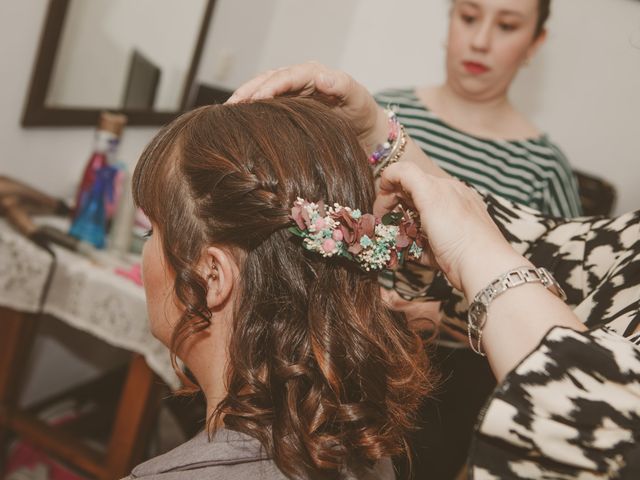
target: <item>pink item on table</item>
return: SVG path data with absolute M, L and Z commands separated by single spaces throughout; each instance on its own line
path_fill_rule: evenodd
M 141 286 L 143 285 L 142 280 L 142 276 L 141 265 L 140 263 L 136 263 L 128 269 L 120 268 L 115 268 L 115 273 L 131 280 L 135 283 Z

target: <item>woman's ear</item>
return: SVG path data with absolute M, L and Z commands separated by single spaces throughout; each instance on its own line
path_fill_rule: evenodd
M 227 251 L 217 247 L 209 246 L 205 251 L 200 261 L 199 268 L 200 272 L 207 284 L 207 306 L 212 311 L 218 310 L 224 307 L 231 297 L 235 287 L 237 267 L 234 257 Z

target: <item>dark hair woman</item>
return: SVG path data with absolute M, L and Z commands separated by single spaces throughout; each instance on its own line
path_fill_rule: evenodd
M 372 175 L 365 154 L 348 124 L 324 105 L 309 99 L 279 99 L 253 103 L 207 106 L 185 114 L 163 129 L 144 151 L 133 176 L 134 199 L 150 219 L 154 230 L 143 251 L 143 274 L 152 332 L 190 369 L 199 385 L 184 380 L 189 387 L 202 389 L 208 403 L 208 430 L 170 453 L 139 466 L 132 472 L 135 479 L 171 471 L 175 478 L 216 478 L 249 478 L 260 474 L 262 478 L 395 478 L 389 457 L 406 453 L 405 438 L 422 397 L 429 391 L 431 378 L 421 342 L 402 318 L 391 314 L 381 299 L 376 276 L 343 257 L 327 258 L 307 250 L 290 231 L 292 209 L 298 198 L 341 205 L 371 213 L 375 194 Z

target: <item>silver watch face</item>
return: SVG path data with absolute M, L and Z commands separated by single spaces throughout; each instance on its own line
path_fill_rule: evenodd
M 474 331 L 479 330 L 482 326 L 487 314 L 487 307 L 483 302 L 476 301 L 470 305 L 468 313 L 468 319 L 469 323 Z

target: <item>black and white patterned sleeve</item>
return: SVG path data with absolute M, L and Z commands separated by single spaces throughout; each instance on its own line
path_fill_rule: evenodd
M 473 479 L 529 478 L 534 479 L 640 479 L 640 353 L 639 336 L 625 338 L 605 327 L 587 332 L 579 332 L 557 326 L 549 332 L 538 347 L 515 368 L 495 391 L 479 421 L 475 439 L 470 454 L 470 472 Z
M 516 251 L 525 256 L 529 254 L 534 246 L 551 231 L 559 226 L 569 222 L 561 219 L 548 216 L 533 209 L 485 192 L 478 191 L 475 187 L 468 185 L 481 195 L 487 207 L 488 212 L 506 239 Z M 442 299 L 441 308 L 444 322 L 451 328 L 459 330 L 464 334 L 467 314 L 468 304 L 462 292 L 452 289 Z
M 538 347 L 509 374 L 495 392 L 478 424 L 476 440 L 470 456 L 473 479 L 511 478 L 581 479 L 640 478 L 640 327 L 640 212 L 633 212 L 614 218 L 581 218 L 569 220 L 548 218 L 528 209 L 488 195 L 484 197 L 489 212 L 513 246 L 535 264 L 549 269 L 568 294 L 569 305 L 590 330 L 584 333 L 558 327 L 549 332 Z
M 512 246 L 537 266 L 547 268 L 556 278 L 567 294 L 567 302 L 586 325 L 596 328 L 607 324 L 625 337 L 636 328 L 638 319 L 633 326 L 629 324 L 637 309 L 640 296 L 640 212 L 632 212 L 615 218 L 587 217 L 568 219 L 548 217 L 536 211 L 486 193 L 484 199 L 489 213 Z M 466 318 L 467 305 L 461 294 L 454 292 L 447 301 L 443 302 L 444 317 L 462 320 Z

